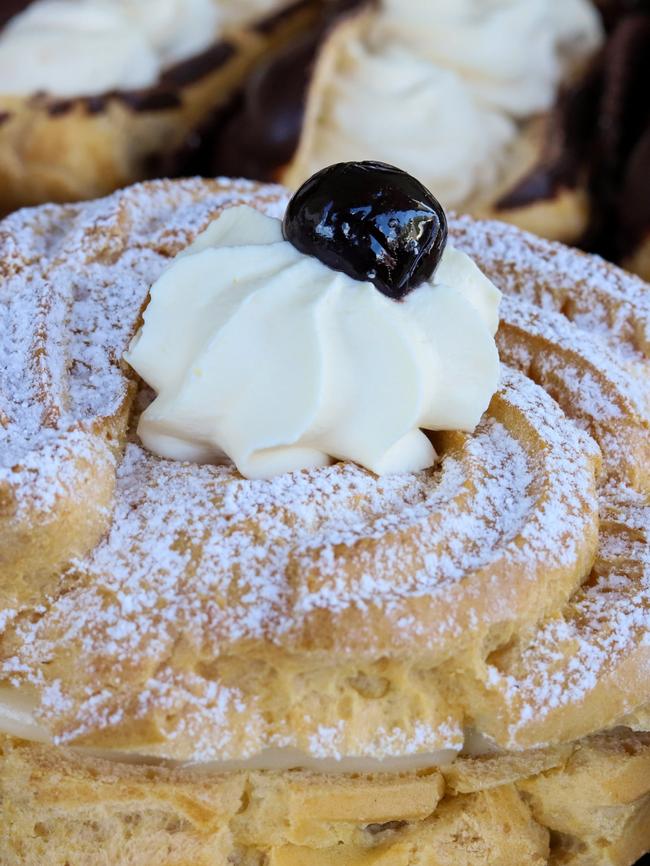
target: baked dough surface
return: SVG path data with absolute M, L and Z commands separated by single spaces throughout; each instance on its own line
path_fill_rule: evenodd
M 499 340 L 504 367 L 502 385 L 476 434 L 438 436 L 442 465 L 416 476 L 380 480 L 346 464 L 269 482 L 246 482 L 228 468 L 165 462 L 143 452 L 132 433 L 133 421 L 150 396 L 132 379 L 120 358 L 138 324 L 149 286 L 166 264 L 224 208 L 244 202 L 280 216 L 286 199 L 283 189 L 241 182 L 195 180 L 143 184 L 90 204 L 45 207 L 14 215 L 0 224 L 0 353 L 0 682 L 3 704 L 26 707 L 41 745 L 6 739 L 0 768 L 3 863 L 66 863 L 321 863 L 630 863 L 648 847 L 647 771 L 650 643 L 650 297 L 646 284 L 602 262 L 496 223 L 451 219 L 452 243 L 471 254 L 505 294 Z M 490 738 L 501 754 L 410 774 L 322 776 L 292 772 L 211 775 L 146 764 L 137 755 L 180 761 L 240 760 L 271 746 L 293 746 L 320 758 L 353 755 L 379 759 L 461 748 L 468 725 Z M 296 784 L 336 791 L 312 820 L 288 818 Z M 81 756 L 78 747 L 132 753 L 134 765 Z M 116 852 L 111 860 L 93 860 L 93 851 Z M 347 802 L 343 816 L 326 811 Z

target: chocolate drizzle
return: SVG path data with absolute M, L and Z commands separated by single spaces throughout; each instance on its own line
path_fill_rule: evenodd
M 318 55 L 333 26 L 345 17 L 369 4 L 369 0 L 337 0 L 325 4 L 309 32 L 267 59 L 249 79 L 245 88 L 231 105 L 227 113 L 214 119 L 212 130 L 204 136 L 203 155 L 200 166 L 201 173 L 248 177 L 261 180 L 276 180 L 281 171 L 292 159 L 300 143 L 309 89 Z
M 650 102 L 647 95 L 650 78 L 650 2 L 616 0 L 601 6 L 609 34 L 606 44 L 583 77 L 561 96 L 552 119 L 549 138 L 540 165 L 497 204 L 500 209 L 516 208 L 553 198 L 560 188 L 575 188 L 585 176 L 592 204 L 590 224 L 581 246 L 615 261 L 625 260 L 650 233 Z
M 137 90 L 115 90 L 100 94 L 62 99 L 45 94 L 37 94 L 34 98 L 38 101 L 45 101 L 50 116 L 58 116 L 79 108 L 91 115 L 101 113 L 111 101 L 119 101 L 135 112 L 162 111 L 179 108 L 182 103 L 182 88 L 187 86 L 216 71 L 232 59 L 237 49 L 232 42 L 224 40 L 215 43 L 202 53 L 166 69 L 154 86 Z
M 579 183 L 585 162 L 589 157 L 592 144 L 594 122 L 596 117 L 602 76 L 599 64 L 594 62 L 580 83 L 561 92 L 551 116 L 539 164 L 512 189 L 495 204 L 496 209 L 505 210 L 528 206 L 537 202 L 552 200 L 561 189 L 574 189 Z
M 650 105 L 647 94 L 650 77 L 650 13 L 623 14 L 614 27 L 600 61 L 601 77 L 600 98 L 592 132 L 594 142 L 590 171 L 590 190 L 594 203 L 593 218 L 585 243 L 586 248 L 600 253 L 616 261 L 628 256 L 650 232 L 650 184 L 648 178 L 650 171 Z

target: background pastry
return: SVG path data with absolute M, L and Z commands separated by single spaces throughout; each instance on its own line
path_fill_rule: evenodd
M 575 93 L 588 123 L 587 133 L 592 144 L 589 154 L 590 193 L 592 198 L 592 216 L 585 243 L 586 248 L 595 250 L 650 280 L 650 220 L 648 180 L 650 176 L 650 114 L 644 94 L 650 74 L 650 9 L 641 3 L 610 3 L 604 4 L 603 12 L 609 29 L 607 44 L 587 79 Z
M 0 211 L 6 212 L 24 205 L 92 198 L 139 179 L 159 174 L 167 159 L 204 120 L 211 110 L 228 99 L 263 52 L 279 46 L 310 20 L 313 4 L 255 0 L 242 4 L 226 0 L 118 0 L 36 0 L 3 5 L 0 29 Z
M 142 387 L 135 403 L 133 379 L 120 359 L 136 327 L 152 281 L 208 227 L 198 246 L 210 257 L 220 250 L 214 219 L 244 204 L 280 218 L 287 198 L 278 187 L 196 180 L 145 184 L 98 202 L 15 214 L 2 224 L 5 309 L 2 423 L 2 722 L 1 791 L 7 831 L 0 836 L 0 859 L 8 863 L 95 864 L 95 851 L 110 852 L 115 862 L 324 864 L 515 863 L 629 866 L 650 847 L 650 696 L 647 683 L 650 567 L 649 302 L 644 283 L 602 262 L 497 223 L 451 220 L 450 244 L 473 259 L 504 295 L 498 341 L 505 366 L 498 392 L 475 432 L 433 434 L 442 464 L 425 472 L 377 477 L 351 462 L 248 481 L 231 467 L 162 460 L 140 446 L 132 427 L 152 396 Z M 243 250 L 268 268 L 268 237 Z M 462 270 L 450 268 L 449 282 L 473 291 Z
M 595 7 L 587 0 L 523 2 L 516 0 L 492 4 L 488 11 L 479 1 L 400 4 L 386 0 L 380 3 L 329 4 L 344 16 L 331 15 L 311 37 L 268 60 L 251 80 L 231 123 L 218 134 L 210 170 L 225 174 L 278 179 L 294 188 L 315 170 L 338 160 L 375 158 L 403 166 L 436 190 L 445 206 L 480 214 L 494 214 L 545 235 L 572 241 L 580 236 L 589 218 L 581 162 L 567 156 L 556 101 L 561 89 L 582 69 L 601 43 L 601 28 Z

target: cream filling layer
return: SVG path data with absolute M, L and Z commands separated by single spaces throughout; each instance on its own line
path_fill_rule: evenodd
M 326 774 L 363 773 L 396 773 L 411 772 L 426 768 L 448 766 L 461 753 L 473 755 L 493 753 L 494 749 L 484 737 L 471 731 L 466 731 L 464 748 L 439 750 L 380 759 L 348 755 L 326 758 L 315 758 L 295 748 L 267 748 L 255 755 L 243 760 L 184 762 L 163 760 L 145 752 L 96 749 L 73 747 L 77 752 L 108 760 L 129 763 L 164 763 L 194 768 L 201 772 L 273 771 L 280 772 L 298 768 Z M 22 690 L 2 687 L 0 691 L 0 733 L 29 741 L 54 745 L 54 739 L 47 730 L 34 719 L 36 702 Z
M 456 73 L 421 58 L 408 49 L 390 42 L 370 46 L 363 41 L 350 40 L 341 46 L 338 66 L 327 84 L 327 96 L 303 173 L 310 174 L 331 163 L 372 158 L 399 166 L 421 180 L 448 207 L 458 207 L 478 190 L 494 187 L 503 175 L 518 131 L 517 125 L 510 117 L 481 102 Z
M 13 18 L 0 34 L 0 93 L 24 96 L 41 91 L 64 97 L 99 94 L 116 89 L 135 89 L 154 85 L 164 68 L 201 52 L 217 38 L 222 18 L 218 4 L 212 0 L 37 0 L 23 12 Z
M 589 0 L 444 0 L 410 0 L 406 10 L 403 0 L 383 0 L 373 37 L 377 44 L 402 44 L 413 53 L 437 67 L 455 73 L 466 88 L 485 105 L 520 118 L 547 110 L 554 100 L 558 85 L 573 64 L 590 56 L 602 42 L 602 24 L 594 3 Z M 438 129 L 432 128 L 434 137 Z
M 369 21 L 335 31 L 322 57 L 310 96 L 308 123 L 291 181 L 293 186 L 324 166 L 339 161 L 374 159 L 401 166 L 427 185 L 447 208 L 471 208 L 477 199 L 493 196 L 518 162 L 523 124 L 552 107 L 560 85 L 600 46 L 604 34 L 592 0 L 411 0 L 384 0 Z

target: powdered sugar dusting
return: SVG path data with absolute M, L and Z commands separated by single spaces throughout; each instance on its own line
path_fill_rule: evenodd
M 292 653 L 314 615 L 324 612 L 333 617 L 361 612 L 374 627 L 363 634 L 366 655 L 378 657 L 402 645 L 428 664 L 460 647 L 466 627 L 462 607 L 451 606 L 431 630 L 430 604 L 442 611 L 444 598 L 453 586 L 477 597 L 471 615 L 476 634 L 488 628 L 496 610 L 500 621 L 515 621 L 531 612 L 500 607 L 502 584 L 485 582 L 486 576 L 509 570 L 534 584 L 586 557 L 585 542 L 592 521 L 594 443 L 566 419 L 543 391 L 518 374 L 504 370 L 502 420 L 487 417 L 475 434 L 450 451 L 436 471 L 380 479 L 350 463 L 261 481 L 245 481 L 229 466 L 201 466 L 160 460 L 133 443 L 128 446 L 119 470 L 113 523 L 105 540 L 86 558 L 73 564 L 69 577 L 77 586 L 51 603 L 45 615 L 19 626 L 20 662 L 10 657 L 3 668 L 16 682 L 47 683 L 48 702 L 42 704 L 43 719 L 51 721 L 65 709 L 51 702 L 51 695 L 68 693 L 72 684 L 78 700 L 74 724 L 59 735 L 68 740 L 119 719 L 140 672 L 165 670 L 184 694 L 188 689 L 186 678 L 174 676 L 171 658 L 180 641 L 198 657 L 219 658 L 245 646 L 249 656 L 263 658 L 269 645 Z M 217 713 L 215 684 L 193 674 L 191 693 L 211 720 L 212 747 L 202 739 L 201 754 L 213 757 L 224 745 L 229 718 Z M 358 652 L 358 637 L 335 625 L 324 637 L 331 662 Z M 74 674 L 75 682 L 54 687 L 50 662 L 62 649 L 85 662 Z M 404 735 L 392 730 L 365 745 L 374 757 L 409 752 Z M 508 427 L 508 412 L 526 421 L 546 448 L 537 456 L 531 442 L 514 438 Z M 146 679 L 140 683 L 150 711 L 154 699 L 174 700 Z M 424 749 L 446 748 L 449 744 L 430 739 L 441 732 L 434 725 Z M 111 669 L 112 691 L 97 688 L 106 667 Z M 229 693 L 228 705 L 246 698 Z M 265 739 L 260 746 L 277 745 L 277 738 Z M 325 649 L 312 639 L 312 654 Z M 298 745 L 287 732 L 284 744 Z M 549 552 L 549 537 L 557 541 Z
M 506 295 L 518 297 L 543 310 L 558 312 L 567 317 L 582 331 L 599 335 L 602 341 L 609 344 L 622 356 L 647 360 L 650 355 L 650 308 L 647 285 L 640 279 L 608 263 L 596 256 L 585 254 L 560 244 L 544 240 L 509 225 L 489 221 L 476 224 L 469 216 L 452 220 L 450 227 L 453 243 L 472 257 L 481 268 Z
M 36 611 L 5 611 L 4 674 L 16 685 L 30 683 L 40 692 L 39 716 L 63 742 L 138 719 L 164 718 L 168 742 L 182 741 L 183 756 L 207 760 L 271 746 L 300 745 L 319 758 L 345 753 L 354 734 L 342 720 L 313 718 L 308 743 L 299 743 L 288 719 L 270 734 L 256 696 L 244 683 L 221 683 L 210 667 L 221 659 L 245 653 L 253 664 L 276 652 L 316 667 L 395 657 L 429 668 L 465 652 L 480 655 L 487 635 L 540 628 L 486 668 L 485 688 L 501 696 L 509 719 L 508 744 L 516 746 L 532 725 L 569 706 L 585 704 L 606 675 L 615 677 L 622 663 L 648 646 L 648 453 L 650 299 L 643 283 L 595 260 L 499 226 L 462 219 L 451 223 L 452 240 L 476 259 L 506 294 L 501 340 L 504 358 L 522 372 L 505 369 L 500 394 L 474 436 L 456 439 L 434 471 L 379 479 L 356 466 L 347 465 L 248 482 L 230 468 L 159 461 L 132 441 L 119 465 L 111 526 L 94 551 L 69 565 L 58 591 Z M 114 459 L 94 430 L 125 401 L 127 384 L 121 358 L 151 283 L 170 260 L 229 202 L 251 202 L 279 215 L 285 202 L 278 189 L 184 181 L 144 185 L 88 205 L 21 212 L 3 223 L 0 235 L 4 250 L 1 317 L 0 481 L 51 512 L 62 489 L 74 496 L 76 478 L 70 455 L 102 449 Z M 354 745 L 370 757 L 457 746 L 463 713 L 476 714 L 459 699 L 455 712 L 408 726 L 377 722 L 374 739 Z M 246 745 L 236 738 L 234 720 L 245 711 L 248 724 Z M 634 681 L 639 704 L 650 703 L 647 679 Z M 594 438 L 604 451 L 599 502 L 595 475 L 600 455 Z M 603 520 L 595 569 L 589 574 L 596 547 L 599 510 Z
M 594 724 L 604 727 L 617 721 L 606 716 L 599 719 L 597 714 L 603 691 L 616 688 L 617 672 L 628 665 L 628 674 L 619 685 L 618 717 L 622 718 L 648 702 L 646 685 L 650 670 L 650 503 L 624 502 L 626 491 L 617 489 L 615 499 L 605 511 L 600 550 L 592 578 L 576 593 L 560 614 L 550 619 L 536 634 L 533 642 L 522 645 L 503 670 L 493 667 L 489 671 L 490 686 L 501 690 L 507 702 L 515 710 L 509 732 L 511 746 L 517 747 L 520 732 L 532 721 L 536 722 L 577 706 L 584 721 L 577 720 L 575 735 L 587 733 Z M 629 499 L 638 499 L 637 495 L 628 491 Z
M 199 181 L 184 181 L 173 185 L 162 183 L 132 189 L 97 202 L 63 208 L 49 207 L 20 211 L 4 221 L 0 234 L 5 279 L 0 282 L 0 418 L 0 485 L 7 484 L 19 501 L 38 502 L 42 510 L 51 507 L 65 492 L 56 473 L 78 454 L 67 439 L 73 429 L 91 432 L 103 419 L 112 417 L 126 398 L 126 382 L 121 360 L 151 285 L 172 256 L 181 249 L 229 202 L 252 202 L 252 184 L 226 185 L 203 198 Z M 278 199 L 278 191 L 271 191 L 269 197 Z

